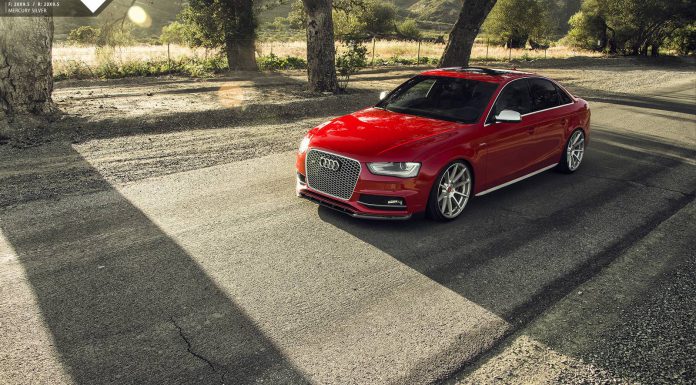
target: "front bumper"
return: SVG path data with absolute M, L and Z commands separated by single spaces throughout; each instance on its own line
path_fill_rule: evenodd
M 314 192 L 306 188 L 305 188 L 298 191 L 298 196 L 328 208 L 351 216 L 356 218 L 378 220 L 407 220 L 411 218 L 412 214 L 408 213 L 404 214 L 391 212 L 387 213 L 380 213 L 374 214 L 357 211 L 353 206 L 332 198 Z
M 347 158 L 360 163 L 360 169 L 357 180 L 349 198 L 345 199 L 312 187 L 306 179 L 306 153 L 297 155 L 296 164 L 296 191 L 299 196 L 331 209 L 336 210 L 357 218 L 394 220 L 409 219 L 412 215 L 425 210 L 430 189 L 427 174 L 421 173 L 418 177 L 408 178 L 401 178 L 371 174 L 364 160 L 352 158 Z

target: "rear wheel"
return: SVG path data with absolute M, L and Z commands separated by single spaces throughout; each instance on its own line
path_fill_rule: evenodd
M 463 211 L 469 199 L 472 188 L 472 181 L 471 172 L 468 165 L 460 161 L 449 164 L 439 175 L 434 184 L 430 194 L 427 211 L 429 216 L 435 220 L 444 221 L 452 220 L 458 217 Z
M 580 166 L 584 156 L 585 148 L 585 137 L 584 133 L 580 128 L 572 133 L 566 145 L 561 159 L 558 166 L 559 170 L 566 173 L 571 173 L 577 170 Z

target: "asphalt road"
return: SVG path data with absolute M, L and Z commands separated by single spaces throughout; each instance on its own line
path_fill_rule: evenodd
M 696 93 L 693 83 L 624 98 L 590 97 L 594 132 L 582 168 L 572 176 L 548 172 L 472 201 L 459 221 L 443 224 L 422 220 L 393 223 L 358 221 L 294 197 L 292 152 L 151 178 L 123 185 L 102 183 L 100 191 L 17 204 L 0 210 L 0 383 L 139 383 L 315 383 L 338 384 L 423 383 L 449 378 L 467 367 L 545 314 L 579 287 L 611 266 L 664 222 L 678 214 L 693 201 L 696 188 Z M 667 243 L 671 255 L 690 255 L 694 249 L 678 250 L 689 242 Z M 672 226 L 684 227 L 682 238 L 696 233 L 696 222 L 684 220 Z M 90 160 L 68 145 L 63 150 L 90 168 Z M 39 185 L 66 183 L 58 179 L 35 181 Z M 628 293 L 638 300 L 643 291 Z

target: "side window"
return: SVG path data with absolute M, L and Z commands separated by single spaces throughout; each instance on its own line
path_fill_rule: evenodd
M 571 97 L 562 89 L 556 85 L 554 83 L 555 88 L 556 88 L 559 95 L 560 100 L 560 104 L 562 105 L 571 103 L 572 101 Z
M 532 107 L 533 111 L 537 111 L 554 107 L 560 105 L 560 101 L 559 94 L 554 84 L 547 80 L 543 79 L 530 79 L 529 82 L 532 101 Z
M 495 116 L 504 110 L 512 110 L 518 112 L 523 115 L 527 113 L 531 112 L 531 100 L 527 80 L 521 79 L 512 82 L 506 85 L 497 99 L 488 120 L 489 123 L 495 120 Z

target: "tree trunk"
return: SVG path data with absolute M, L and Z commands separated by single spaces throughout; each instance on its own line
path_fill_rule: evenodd
M 256 20 L 254 15 L 253 0 L 234 0 L 226 15 L 224 23 L 225 35 L 225 48 L 228 64 L 230 70 L 244 70 L 257 71 L 258 69 L 255 54 Z
M 337 89 L 337 79 L 335 65 L 335 51 L 333 27 L 332 12 L 332 0 L 303 0 L 304 6 L 308 16 L 307 23 L 307 53 L 308 75 L 309 86 L 310 90 L 320 92 L 335 92 Z
M 232 38 L 228 38 L 226 41 L 226 53 L 228 64 L 230 70 L 239 70 L 258 71 L 258 66 L 256 60 L 255 53 L 256 51 L 254 39 L 247 39 L 241 40 Z
M 651 56 L 654 57 L 658 57 L 659 55 L 659 45 L 657 44 L 652 44 L 651 52 Z
M 600 31 L 599 39 L 598 40 L 598 47 L 597 47 L 599 51 L 605 51 L 607 48 L 608 44 L 608 40 L 607 27 L 605 22 L 603 26 L 603 27 Z
M 614 29 L 608 26 L 607 27 L 608 31 L 609 30 L 611 34 L 608 40 L 609 53 L 614 54 L 618 53 L 617 52 L 616 35 L 616 34 Z
M 52 66 L 52 54 L 53 20 L 49 17 L 1 17 L 0 22 L 0 131 L 23 131 L 31 128 L 26 125 L 36 121 L 34 117 L 38 117 L 52 114 L 57 111 L 51 97 L 53 89 Z
M 489 13 L 495 4 L 497 0 L 464 0 L 462 8 L 457 21 L 451 31 L 449 37 L 446 47 L 440 62 L 440 67 L 459 66 L 467 66 L 471 55 L 472 48 L 481 26 Z
M 528 39 L 528 35 L 521 33 L 513 33 L 509 38 L 507 44 L 507 48 L 524 48 L 526 47 L 526 43 Z

